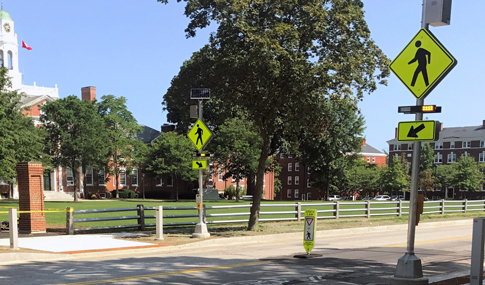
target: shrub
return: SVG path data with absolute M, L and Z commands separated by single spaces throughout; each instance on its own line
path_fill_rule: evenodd
M 127 189 L 122 189 L 118 190 L 119 192 L 119 198 L 124 198 L 122 199 L 130 198 L 134 198 L 135 196 L 135 192 L 133 190 Z
M 228 200 L 229 199 L 234 199 L 232 198 L 236 196 L 236 188 L 234 185 L 230 185 L 230 186 L 224 189 L 224 196 L 229 196 Z M 239 190 L 239 197 L 246 195 L 246 189 L 240 187 Z

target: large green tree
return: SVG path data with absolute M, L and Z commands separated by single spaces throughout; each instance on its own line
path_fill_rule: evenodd
M 0 180 L 12 182 L 17 175 L 16 170 L 16 165 L 20 162 L 26 162 L 34 160 L 42 162 L 44 166 L 49 166 L 49 156 L 44 153 L 43 144 L 45 133 L 42 129 L 34 127 L 33 119 L 22 114 L 21 101 L 21 95 L 16 91 L 6 90 L 12 86 L 7 75 L 8 69 L 2 66 L 0 69 Z
M 462 156 L 458 161 L 458 162 L 451 164 L 455 171 L 452 180 L 453 185 L 459 189 L 463 190 L 474 191 L 481 189 L 484 179 L 484 175 L 479 171 L 477 163 L 473 157 L 466 156 Z
M 392 194 L 396 191 L 404 191 L 409 190 L 410 181 L 408 168 L 406 166 L 405 160 L 397 155 L 393 157 L 393 162 L 388 166 L 384 166 L 380 178 L 380 184 L 383 190 L 387 192 Z
M 435 187 L 438 188 L 444 188 L 444 192 L 449 187 L 454 187 L 454 183 L 453 178 L 455 175 L 455 170 L 453 166 L 451 165 L 446 165 L 440 164 L 435 167 L 435 168 L 433 172 L 433 176 L 436 178 L 435 181 Z
M 370 192 L 378 191 L 380 188 L 379 181 L 381 170 L 382 169 L 375 164 L 369 163 L 361 159 L 357 159 L 355 163 L 351 164 L 349 168 L 345 169 L 345 178 L 347 186 L 347 191 L 354 191 L 364 196 Z
M 163 134 L 152 143 L 146 163 L 146 169 L 150 171 L 159 177 L 172 176 L 175 181 L 181 179 L 189 183 L 190 183 L 198 178 L 198 171 L 193 169 L 192 168 L 193 154 L 195 153 L 196 149 L 194 145 L 186 136 L 177 134 L 176 132 L 168 132 Z M 177 182 L 176 195 L 176 200 L 178 201 L 179 188 Z
M 434 151 L 428 142 L 424 143 L 422 149 L 420 153 L 420 166 L 419 164 L 420 169 L 420 173 L 427 169 L 431 169 L 433 167 L 434 157 Z
M 66 167 L 71 169 L 73 174 L 74 192 L 74 201 L 77 202 L 78 198 L 78 188 L 77 184 L 78 170 L 80 166 L 93 165 L 98 165 L 106 156 L 106 138 L 102 133 L 106 131 L 104 127 L 103 121 L 97 112 L 96 103 L 92 101 L 81 100 L 72 94 L 71 96 L 47 103 L 42 106 L 42 111 L 41 120 L 48 135 L 45 140 L 45 144 L 52 158 L 54 165 Z
M 263 180 L 267 159 L 271 152 L 281 147 L 284 140 L 294 145 L 303 128 L 307 132 L 313 131 L 316 135 L 325 133 L 325 123 L 326 115 L 319 112 L 319 105 L 330 96 L 361 99 L 364 93 L 374 91 L 378 82 L 388 75 L 388 60 L 370 37 L 370 31 L 364 19 L 363 3 L 359 0 L 325 0 L 283 1 L 258 0 L 248 1 L 214 1 L 187 1 L 185 15 L 191 19 L 186 31 L 188 37 L 195 36 L 197 29 L 206 27 L 213 21 L 218 23 L 217 31 L 211 35 L 209 45 L 202 50 L 192 62 L 203 65 L 205 72 L 193 74 L 202 77 L 194 77 L 193 83 L 203 82 L 205 86 L 192 87 L 210 87 L 213 95 L 211 102 L 222 113 L 238 112 L 250 120 L 258 131 L 263 143 L 258 160 L 256 187 L 248 225 L 249 231 L 257 227 L 263 186 Z M 157 0 L 165 4 L 169 0 Z
M 126 98 L 122 97 L 116 97 L 113 95 L 103 95 L 101 101 L 97 104 L 98 112 L 104 121 L 103 125 L 108 139 L 108 150 L 105 163 L 105 166 L 109 174 L 115 176 L 115 198 L 119 197 L 118 191 L 120 174 L 124 172 L 127 176 L 135 167 L 139 167 L 146 157 L 147 147 L 141 140 L 137 138 L 137 133 L 143 129 L 138 125 L 136 120 L 126 106 Z
M 225 173 L 223 178 L 227 180 L 230 176 L 236 183 L 236 202 L 239 202 L 239 185 L 240 181 L 249 176 L 256 171 L 259 154 L 261 150 L 262 141 L 257 131 L 251 122 L 238 118 L 230 118 L 223 123 L 215 134 L 210 146 L 213 146 L 214 159 L 217 163 L 217 168 Z

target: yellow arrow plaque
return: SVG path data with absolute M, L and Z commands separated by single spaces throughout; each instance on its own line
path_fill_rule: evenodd
M 209 139 L 211 138 L 212 134 L 205 124 L 201 121 L 203 120 L 198 119 L 197 121 L 189 132 L 188 135 L 189 139 L 193 142 L 199 151 L 205 147 L 208 143 Z
M 401 81 L 417 99 L 424 99 L 457 64 L 457 60 L 453 57 L 431 32 L 422 28 L 394 60 L 390 65 L 390 68 Z
M 205 160 L 194 160 L 192 164 L 192 169 L 206 169 L 207 167 L 207 161 Z
M 435 141 L 439 139 L 439 130 L 440 123 L 437 121 L 410 121 L 408 122 L 399 122 L 398 129 L 398 136 L 397 141 Z

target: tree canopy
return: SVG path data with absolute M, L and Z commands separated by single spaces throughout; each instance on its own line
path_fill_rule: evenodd
M 325 126 L 327 116 L 315 110 L 321 110 L 320 105 L 331 96 L 347 99 L 362 99 L 364 93 L 374 91 L 379 83 L 389 74 L 387 58 L 370 37 L 370 31 L 365 21 L 362 1 L 333 0 L 279 1 L 260 0 L 250 1 L 186 1 L 185 15 L 190 18 L 186 32 L 188 37 L 195 36 L 197 29 L 206 27 L 213 21 L 218 23 L 217 31 L 212 34 L 207 45 L 188 62 L 184 70 L 194 70 L 192 83 L 205 84 L 197 87 L 210 87 L 213 95 L 209 103 L 222 114 L 237 112 L 253 123 L 263 141 L 258 160 L 256 187 L 248 226 L 249 230 L 254 229 L 258 222 L 266 161 L 271 152 L 280 148 L 285 140 L 292 148 L 303 129 L 316 135 L 326 133 Z M 178 81 L 178 91 L 188 84 Z M 169 113 L 169 120 L 182 118 Z M 169 0 L 157 0 L 165 4 Z M 167 110 L 171 110 L 171 106 L 167 105 Z
M 32 119 L 22 114 L 21 101 L 21 95 L 16 91 L 11 91 L 6 89 L 11 87 L 10 79 L 7 75 L 8 69 L 2 66 L 0 69 L 0 162 L 0 180 L 12 182 L 17 175 L 16 167 L 19 162 L 37 161 L 42 162 L 44 167 L 49 167 L 50 157 L 44 153 L 43 142 L 45 135 L 44 129 L 36 128 Z

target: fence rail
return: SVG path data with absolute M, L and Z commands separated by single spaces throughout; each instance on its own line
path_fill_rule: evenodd
M 301 221 L 305 209 L 317 209 L 317 219 L 333 219 L 363 217 L 368 218 L 375 216 L 400 216 L 409 214 L 409 201 L 344 202 L 336 201 L 335 202 L 305 203 L 300 202 L 281 204 L 261 204 L 261 209 L 259 222 L 286 221 Z M 146 215 L 146 211 L 155 211 L 157 207 L 145 207 L 141 204 L 136 207 L 112 209 L 78 210 L 71 208 L 66 209 L 67 218 L 66 223 L 66 234 L 73 234 L 77 232 L 112 229 L 135 228 L 142 231 L 148 228 L 156 227 L 157 223 L 147 223 L 146 220 L 154 220 L 157 215 Z M 197 210 L 197 207 L 163 207 L 162 227 L 172 227 L 197 225 L 199 216 L 198 211 L 203 211 L 203 218 L 205 223 L 214 224 L 246 223 L 248 219 L 230 219 L 238 217 L 249 217 L 251 205 L 204 206 L 201 210 Z M 424 201 L 423 214 L 463 213 L 473 211 L 485 211 L 485 200 L 460 200 L 456 201 L 441 200 L 437 201 Z M 136 220 L 136 223 L 125 225 L 118 225 L 95 227 L 75 227 L 73 226 L 88 222 L 125 221 L 123 220 Z M 74 215 L 98 214 L 112 212 L 127 212 L 136 210 L 136 215 L 109 217 L 78 218 L 74 219 Z M 187 214 L 164 214 L 172 211 L 187 211 Z M 165 223 L 166 219 L 175 221 Z M 236 213 L 231 211 L 242 209 Z M 243 212 L 243 208 L 248 210 Z

